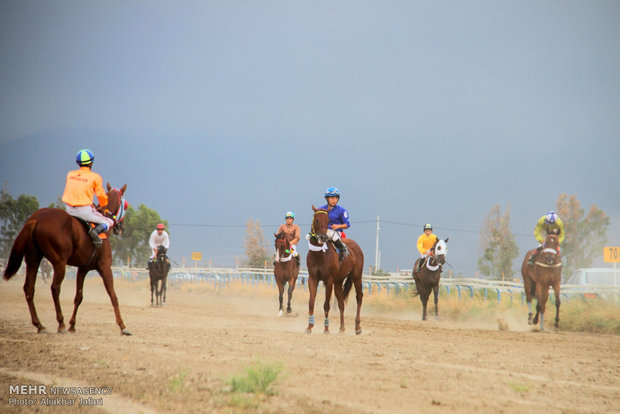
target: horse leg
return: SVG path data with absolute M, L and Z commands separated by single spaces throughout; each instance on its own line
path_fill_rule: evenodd
M 339 332 L 344 334 L 345 330 L 344 319 L 344 300 L 343 289 L 342 284 L 338 283 L 337 282 L 334 286 L 334 293 L 336 297 L 340 314 L 340 327 Z
M 309 293 L 309 320 L 308 325 L 305 331 L 306 333 L 310 334 L 315 323 L 314 316 L 314 307 L 318 285 L 318 281 L 311 277 L 309 277 L 307 282 Z
M 156 287 L 155 286 L 156 281 L 154 281 L 152 275 L 150 278 L 151 296 L 151 306 L 154 306 L 154 292 Z
M 54 265 L 54 275 L 53 280 L 51 286 L 51 290 L 56 312 L 56 316 L 58 324 L 57 333 L 66 333 L 66 327 L 64 321 L 64 317 L 62 313 L 61 306 L 59 298 L 61 287 L 63 281 L 65 276 L 66 267 L 64 263 Z
M 533 323 L 536 325 L 540 316 L 540 330 L 544 332 L 544 315 L 546 307 L 546 303 L 548 299 L 548 286 L 543 288 L 541 284 L 537 284 L 536 291 L 537 303 L 536 307 L 537 311 Z
M 329 334 L 329 317 L 330 303 L 332 292 L 333 286 L 333 282 L 334 281 L 330 280 L 325 284 L 325 294 L 324 311 L 325 315 L 324 328 L 324 334 Z
M 30 311 L 32 324 L 37 328 L 37 333 L 46 333 L 46 328 L 41 323 L 38 317 L 34 303 L 34 299 L 35 287 L 37 271 L 39 264 L 37 264 L 26 262 L 27 268 L 25 282 L 23 288 L 26 300 Z
M 426 290 L 420 294 L 420 298 L 423 306 L 423 311 L 422 320 L 427 320 L 427 305 L 430 294 L 430 293 L 431 292 Z
M 283 312 L 283 300 L 284 288 L 284 284 L 277 276 L 276 278 L 276 283 L 278 288 L 279 296 L 279 311 L 278 316 L 282 316 Z
M 438 317 L 438 293 L 439 285 L 437 285 L 433 287 L 434 302 L 435 308 L 435 315 L 437 319 Z
M 120 314 L 118 299 L 115 292 L 114 287 L 113 276 L 110 266 L 105 268 L 99 268 L 97 269 L 103 280 L 104 286 L 111 300 L 112 306 L 113 306 L 117 324 L 120 327 L 122 335 L 131 335 L 131 333 L 127 330 L 123 321 Z
M 161 307 L 162 305 L 162 297 L 163 281 L 160 279 L 158 279 L 157 284 L 156 298 L 157 306 Z
M 556 313 L 554 326 L 555 328 L 559 328 L 559 313 L 561 301 L 560 298 L 560 282 L 559 280 L 555 282 L 554 281 L 553 287 L 555 298 Z
M 293 277 L 290 277 L 288 281 L 288 287 L 287 292 L 288 296 L 287 307 L 287 313 L 289 314 L 292 312 L 291 303 L 293 293 L 295 286 L 295 281 Z
M 82 302 L 83 298 L 83 287 L 87 271 L 78 268 L 78 271 L 76 277 L 76 294 L 74 300 L 74 309 L 71 318 L 69 322 L 69 332 L 75 333 L 76 329 L 75 328 L 78 308 Z
M 533 317 L 532 306 L 532 298 L 535 294 L 536 285 L 534 281 L 530 278 L 528 276 L 528 280 L 529 281 L 525 282 L 525 288 L 526 298 L 528 309 L 528 324 L 532 326 L 533 320 L 532 322 Z
M 167 283 L 167 274 L 162 280 L 163 286 L 162 284 L 163 296 L 163 303 L 167 302 L 166 301 Z
M 356 298 L 357 306 L 355 322 L 356 326 L 355 331 L 357 335 L 362 334 L 361 321 L 361 311 L 363 296 L 362 281 L 362 277 L 360 273 L 359 277 L 355 277 L 354 281 L 354 285 L 356 292 Z

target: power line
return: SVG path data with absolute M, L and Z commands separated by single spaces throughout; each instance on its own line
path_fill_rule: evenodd
M 246 224 L 193 224 L 173 223 L 169 223 L 169 226 L 182 227 L 194 227 L 217 228 L 242 228 L 246 227 Z M 448 227 L 436 226 L 436 229 L 440 229 L 446 231 L 450 231 L 466 233 L 482 234 L 483 232 L 478 230 L 464 229 Z M 424 224 L 414 223 L 409 223 L 386 220 L 381 220 L 382 223 L 397 225 L 401 226 L 422 228 Z M 376 224 L 376 219 L 374 220 L 363 220 L 351 221 L 352 224 Z M 261 227 L 270 228 L 275 228 L 280 227 L 281 223 L 277 224 L 261 224 Z M 521 237 L 533 237 L 533 234 L 519 234 L 513 233 L 514 236 Z M 297 225 L 301 227 L 311 225 L 311 223 L 302 223 Z

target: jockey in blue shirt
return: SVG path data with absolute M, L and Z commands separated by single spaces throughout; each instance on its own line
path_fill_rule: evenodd
M 325 197 L 327 204 L 320 209 L 326 209 L 331 208 L 328 213 L 329 221 L 327 233 L 328 236 L 332 241 L 337 249 L 341 252 L 342 256 L 346 256 L 349 254 L 346 245 L 342 240 L 341 235 L 342 230 L 350 227 L 349 216 L 346 209 L 338 205 L 340 194 L 340 190 L 334 187 L 330 187 L 325 192 Z

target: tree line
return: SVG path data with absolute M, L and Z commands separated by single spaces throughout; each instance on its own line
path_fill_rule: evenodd
M 566 236 L 562 245 L 563 277 L 567 278 L 577 269 L 591 266 L 594 259 L 600 255 L 607 241 L 606 233 L 610 222 L 604 211 L 593 205 L 586 214 L 576 196 L 563 194 L 557 198 L 556 211 L 563 222 Z M 511 280 L 515 277 L 514 260 L 518 257 L 523 258 L 525 251 L 521 256 L 510 226 L 510 206 L 502 214 L 500 205 L 492 207 L 483 222 L 480 233 L 480 245 L 482 254 L 478 261 L 478 266 L 481 274 L 493 279 Z M 110 242 L 112 249 L 114 264 L 141 267 L 146 265 L 151 251 L 148 242 L 150 235 L 158 223 L 168 225 L 167 221 L 162 219 L 157 211 L 140 204 L 137 209 L 130 205 L 127 210 L 125 221 L 125 230 L 122 237 L 111 237 Z M 8 258 L 14 240 L 29 216 L 39 209 L 39 202 L 35 196 L 21 195 L 15 200 L 8 192 L 0 190 L 0 261 Z M 263 267 L 266 262 L 269 267 L 272 261 L 272 257 L 267 248 L 260 222 L 251 218 L 246 223 L 244 246 L 246 257 L 244 265 L 250 267 Z M 59 199 L 47 207 L 64 208 L 64 203 Z M 532 239 L 535 222 L 532 225 Z

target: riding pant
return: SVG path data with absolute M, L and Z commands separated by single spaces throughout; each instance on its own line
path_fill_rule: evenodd
M 86 222 L 98 224 L 103 224 L 107 226 L 106 231 L 114 225 L 114 221 L 110 218 L 106 217 L 98 211 L 92 205 L 80 206 L 71 206 L 65 203 L 67 213 L 72 216 L 79 218 L 86 221 Z
M 327 229 L 327 235 L 329 238 L 330 239 L 335 242 L 342 239 L 341 238 L 340 232 L 332 229 Z

